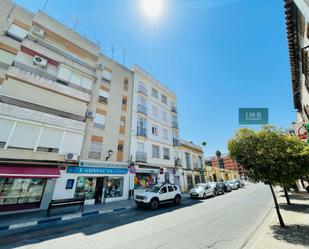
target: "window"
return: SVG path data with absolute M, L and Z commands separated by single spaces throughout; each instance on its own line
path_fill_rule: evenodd
M 118 151 L 123 151 L 124 149 L 124 145 L 123 144 L 119 144 L 118 147 Z
M 125 117 L 121 117 L 120 122 L 120 126 L 125 126 L 125 121 L 126 121 Z
M 43 130 L 39 143 L 37 150 L 37 151 L 41 151 L 58 153 L 59 151 L 61 141 L 63 133 L 63 130 L 46 127 L 44 127 Z
M 127 103 L 127 98 L 124 97 L 122 100 L 122 104 L 126 105 Z
M 158 134 L 158 126 L 154 125 L 152 127 L 152 134 L 157 136 Z
M 175 185 L 173 186 L 175 191 L 177 191 L 178 187 Z
M 168 186 L 168 190 L 169 192 L 173 192 L 174 190 L 175 189 L 171 186 Z
M 160 147 L 156 145 L 152 145 L 152 157 L 155 158 L 160 158 Z
M 164 128 L 163 129 L 163 138 L 168 139 L 168 130 Z
M 170 152 L 169 148 L 163 148 L 163 159 L 169 160 L 170 158 Z
M 2 146 L 4 147 L 7 140 L 9 136 L 11 130 L 14 124 L 14 121 L 0 118 L 0 143 L 4 145 Z
M 147 119 L 140 117 L 138 119 L 138 127 L 147 128 Z
M 107 186 L 104 194 L 105 198 L 114 198 L 123 196 L 123 195 L 124 177 L 107 177 Z
M 128 90 L 129 81 L 128 78 L 125 77 L 123 83 L 123 88 L 125 91 L 129 91 Z
M 99 159 L 101 158 L 102 146 L 102 142 L 96 141 L 91 141 L 90 150 L 88 156 L 88 158 L 93 159 Z
M 152 89 L 151 96 L 157 99 L 159 98 L 159 94 L 157 90 L 153 88 Z
M 110 70 L 106 68 L 103 69 L 102 78 L 103 80 L 110 83 L 112 79 L 112 74 L 111 70 Z
M 185 152 L 185 156 L 187 168 L 191 168 L 191 158 L 189 153 Z
M 122 111 L 126 111 L 127 109 L 127 96 L 123 96 L 122 101 Z
M 163 111 L 162 112 L 162 120 L 167 122 L 167 112 Z
M 7 32 L 7 36 L 8 36 L 18 41 L 21 41 L 26 38 L 26 37 L 28 33 L 28 31 L 14 24 L 12 24 L 10 28 L 9 28 Z
M 94 199 L 95 192 L 96 186 L 96 178 L 79 176 L 77 179 L 77 180 L 75 192 L 75 196 L 76 198 L 81 197 L 85 197 L 86 200 L 90 199 Z
M 0 208 L 4 205 L 13 204 L 17 205 L 20 204 L 20 208 L 22 208 L 22 204 L 29 203 L 33 204 L 35 203 L 39 204 L 35 207 L 39 207 L 43 194 L 44 188 L 46 183 L 46 179 L 42 178 L 28 178 L 30 179 L 22 178 L 0 178 L 0 191 L 1 195 L 0 202 Z M 17 206 L 16 209 L 20 209 Z
M 76 154 L 79 155 L 80 153 L 84 135 L 82 133 L 67 131 L 65 131 L 64 139 L 63 141 L 61 154 L 70 153 Z
M 99 102 L 102 103 L 107 104 L 109 95 L 109 93 L 105 90 L 100 89 L 99 94 Z
M 102 114 L 98 113 L 95 114 L 94 122 L 94 126 L 100 128 L 105 128 L 106 116 Z
M 161 94 L 161 102 L 165 104 L 167 104 L 167 97 L 165 95 Z
M 158 108 L 156 106 L 152 106 L 152 116 L 156 118 L 158 117 Z
M 137 151 L 142 152 L 144 152 L 144 143 L 138 142 L 137 143 Z
M 167 193 L 167 187 L 165 186 L 161 188 L 160 193 L 161 194 Z

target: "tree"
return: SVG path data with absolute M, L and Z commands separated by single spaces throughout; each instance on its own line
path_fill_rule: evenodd
M 260 131 L 256 131 L 246 128 L 239 129 L 234 136 L 228 143 L 228 147 L 231 157 L 243 166 L 248 177 L 255 182 L 261 181 L 269 185 L 271 190 L 280 224 L 283 228 L 285 226 L 281 216 L 277 200 L 273 190 L 273 185 L 279 185 L 283 187 L 285 191 L 288 204 L 289 200 L 286 187 L 294 183 L 298 179 L 306 173 L 306 168 L 305 165 L 308 161 L 309 153 L 308 146 L 296 138 L 286 134 L 281 130 L 271 126 L 264 126 Z

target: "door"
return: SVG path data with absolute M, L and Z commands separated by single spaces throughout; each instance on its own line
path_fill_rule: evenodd
M 102 202 L 103 189 L 104 183 L 103 185 L 104 181 L 104 178 L 102 177 L 98 177 L 100 178 L 97 178 L 96 182 L 95 197 L 95 204 L 103 203 Z
M 189 191 L 192 187 L 193 189 L 193 183 L 192 176 L 187 175 L 189 176 L 187 176 L 187 181 L 188 189 Z
M 169 199 L 169 194 L 166 186 L 164 186 L 160 189 L 159 194 L 159 200 L 161 201 L 165 201 Z
M 172 185 L 169 185 L 168 188 L 168 199 L 171 199 L 169 200 L 174 199 L 175 193 L 175 191 Z

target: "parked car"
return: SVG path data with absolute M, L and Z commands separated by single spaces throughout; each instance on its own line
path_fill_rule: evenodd
M 191 198 L 201 198 L 205 199 L 210 196 L 215 196 L 215 184 L 212 188 L 211 184 L 207 183 L 200 183 L 196 185 L 190 190 L 190 194 Z
M 232 190 L 236 190 L 238 188 L 236 183 L 233 181 L 227 181 L 226 183 L 230 186 Z
M 154 210 L 158 208 L 160 204 L 167 203 L 173 203 L 176 205 L 180 205 L 181 203 L 181 198 L 182 198 L 180 190 L 178 186 L 169 184 L 165 184 L 161 186 L 157 185 L 156 185 L 151 188 L 137 194 L 134 199 L 138 208 L 145 206 L 147 206 L 152 210 Z
M 243 181 L 242 181 L 238 179 L 235 180 L 235 181 L 238 185 L 240 187 L 244 187 L 244 185 Z
M 224 194 L 224 187 L 222 183 L 216 182 L 211 182 L 209 183 L 211 187 L 212 188 L 214 189 L 213 194 L 214 192 L 214 197 L 215 195 Z
M 231 187 L 228 183 L 224 182 L 222 182 L 223 186 L 225 192 L 231 192 L 232 191 Z

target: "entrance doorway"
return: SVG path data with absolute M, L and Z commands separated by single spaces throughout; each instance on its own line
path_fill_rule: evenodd
M 96 180 L 96 184 L 95 193 L 94 198 L 95 196 L 95 204 L 97 204 L 102 203 L 103 197 L 102 199 L 103 193 L 104 181 L 104 177 L 98 177 Z
M 213 174 L 213 177 L 215 183 L 217 180 L 216 174 Z

